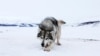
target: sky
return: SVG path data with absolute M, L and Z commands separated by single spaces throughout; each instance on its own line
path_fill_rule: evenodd
M 8 17 L 23 18 L 43 18 L 49 16 L 53 16 L 59 18 L 66 18 L 64 19 L 69 18 L 73 18 L 88 17 L 96 17 L 100 16 L 100 0 L 0 0 L 0 17 L 3 18 Z

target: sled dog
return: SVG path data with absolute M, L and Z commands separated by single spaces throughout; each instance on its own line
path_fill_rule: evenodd
M 38 38 L 42 39 L 41 46 L 43 47 L 44 51 L 50 51 L 54 44 L 55 44 L 55 43 L 57 39 L 57 45 L 61 45 L 60 41 L 58 40 L 60 40 L 61 32 L 61 25 L 67 23 L 62 20 L 58 20 L 53 17 L 46 17 L 39 25 L 39 31 L 37 35 Z

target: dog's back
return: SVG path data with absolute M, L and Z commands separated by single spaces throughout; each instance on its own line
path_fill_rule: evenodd
M 39 28 L 43 30 L 53 31 L 51 30 L 53 30 L 53 26 L 54 24 L 57 28 L 58 24 L 58 21 L 53 17 L 48 17 L 46 18 L 40 23 Z

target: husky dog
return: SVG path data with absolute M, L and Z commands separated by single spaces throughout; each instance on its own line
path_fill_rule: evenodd
M 52 47 L 55 43 L 55 40 L 57 40 L 57 45 L 61 45 L 59 41 L 61 33 L 61 25 L 64 24 L 65 24 L 65 22 L 61 20 L 57 20 L 53 17 L 48 17 L 44 19 L 39 25 L 39 31 L 37 35 L 38 38 L 42 39 L 42 41 L 41 45 L 44 49 L 44 51 L 50 51 Z

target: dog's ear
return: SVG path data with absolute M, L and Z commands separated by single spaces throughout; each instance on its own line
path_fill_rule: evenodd
M 41 37 L 42 35 L 42 31 L 40 31 L 37 35 L 37 37 Z

